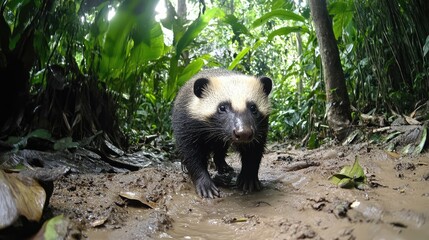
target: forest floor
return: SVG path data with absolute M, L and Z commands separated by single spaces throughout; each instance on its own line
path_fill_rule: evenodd
M 84 238 L 93 239 L 426 239 L 429 234 L 429 153 L 424 153 L 417 156 L 399 156 L 366 144 L 330 147 L 313 150 L 298 150 L 285 146 L 270 146 L 262 161 L 259 177 L 265 187 L 259 192 L 244 194 L 233 187 L 221 187 L 222 197 L 214 199 L 202 199 L 197 196 L 189 178 L 181 169 L 179 162 L 147 168 L 128 173 L 82 174 L 69 174 L 56 181 L 54 192 L 50 200 L 50 209 L 54 215 L 63 214 L 68 217 L 81 228 Z M 370 185 L 362 190 L 338 188 L 327 179 L 346 165 L 352 165 L 356 157 L 364 169 Z M 232 153 L 226 161 L 238 172 L 240 168 L 238 156 Z M 137 199 L 141 201 L 128 200 Z

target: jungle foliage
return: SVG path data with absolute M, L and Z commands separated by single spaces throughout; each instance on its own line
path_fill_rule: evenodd
M 329 135 L 325 114 L 325 96 L 320 57 L 315 33 L 307 4 L 299 0 L 219 1 L 178 1 L 187 6 L 186 14 L 178 14 L 176 1 L 160 1 L 165 9 L 165 18 L 155 11 L 158 0 L 85 1 L 55 0 L 2 0 L 1 5 L 0 30 L 1 50 L 0 54 L 1 106 L 5 110 L 0 122 L 2 136 L 44 128 L 52 132 L 56 138 L 69 136 L 76 140 L 92 136 L 102 131 L 118 146 L 145 141 L 145 136 L 156 134 L 169 139 L 171 135 L 170 118 L 171 105 L 178 88 L 192 76 L 203 68 L 220 67 L 237 70 L 250 74 L 271 76 L 275 82 L 275 89 L 272 95 L 273 111 L 270 121 L 270 140 L 280 140 L 307 136 L 309 146 L 314 146 L 316 141 Z M 361 113 L 384 115 L 386 119 L 395 114 L 411 114 L 414 110 L 428 107 L 429 79 L 429 3 L 425 0 L 370 1 L 354 0 L 330 0 L 328 6 L 339 48 L 354 117 L 354 124 L 358 122 Z

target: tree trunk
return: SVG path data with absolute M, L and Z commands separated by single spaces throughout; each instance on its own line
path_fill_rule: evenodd
M 329 17 L 325 0 L 310 0 L 309 2 L 311 14 L 314 24 L 318 41 L 321 57 L 327 98 L 326 107 L 326 113 L 329 126 L 340 140 L 344 135 L 345 131 L 351 123 L 351 115 L 350 104 L 345 82 L 345 79 L 340 60 L 338 47 L 334 35 L 331 22 Z
M 181 21 L 186 22 L 187 14 L 187 9 L 186 0 L 178 0 L 177 13 L 177 15 Z M 183 62 L 184 62 L 185 66 L 189 64 L 190 62 L 189 54 L 189 50 L 184 50 L 181 54 Z
M 178 0 L 177 13 L 178 17 L 180 17 L 182 19 L 186 19 L 187 13 L 187 11 L 186 0 Z

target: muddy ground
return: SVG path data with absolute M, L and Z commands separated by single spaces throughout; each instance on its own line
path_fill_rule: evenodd
M 357 145 L 347 147 L 341 146 L 311 150 L 297 150 L 283 146 L 271 146 L 264 158 L 259 175 L 264 187 L 260 192 L 245 194 L 233 187 L 221 187 L 222 197 L 215 199 L 202 199 L 197 196 L 188 176 L 183 173 L 178 162 L 154 168 L 148 168 L 133 172 L 117 174 L 102 174 L 66 175 L 56 182 L 54 193 L 50 201 L 50 209 L 54 215 L 63 214 L 69 217 L 82 231 L 84 238 L 93 239 L 429 239 L 429 152 L 416 156 L 397 157 L 380 149 L 366 145 Z M 370 185 L 363 190 L 338 188 L 327 179 L 337 172 L 345 165 L 352 165 L 356 155 L 365 171 Z M 240 167 L 238 156 L 231 154 L 227 161 L 238 172 Z M 136 198 L 142 201 L 126 200 L 128 198 Z

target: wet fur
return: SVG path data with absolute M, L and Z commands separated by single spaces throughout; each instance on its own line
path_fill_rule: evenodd
M 268 128 L 268 118 L 270 107 L 268 96 L 272 86 L 271 78 L 260 79 L 225 70 L 206 70 L 195 76 L 182 87 L 177 96 L 174 104 L 172 120 L 176 145 L 183 158 L 182 163 L 186 168 L 194 183 L 198 194 L 203 197 L 212 198 L 221 194 L 211 179 L 207 170 L 208 160 L 212 153 L 218 173 L 234 171 L 225 161 L 226 152 L 231 145 L 241 156 L 242 168 L 237 180 L 237 185 L 245 191 L 259 190 L 261 186 L 258 176 L 259 165 L 265 148 Z M 230 119 L 242 118 L 245 125 L 251 125 L 254 130 L 253 140 L 249 142 L 242 142 L 232 141 L 231 134 L 231 128 L 236 123 Z M 218 114 L 220 102 L 227 107 L 228 112 L 224 114 Z M 251 105 L 256 105 L 257 109 L 256 113 L 249 111 Z M 200 90 L 198 83 L 202 83 Z

